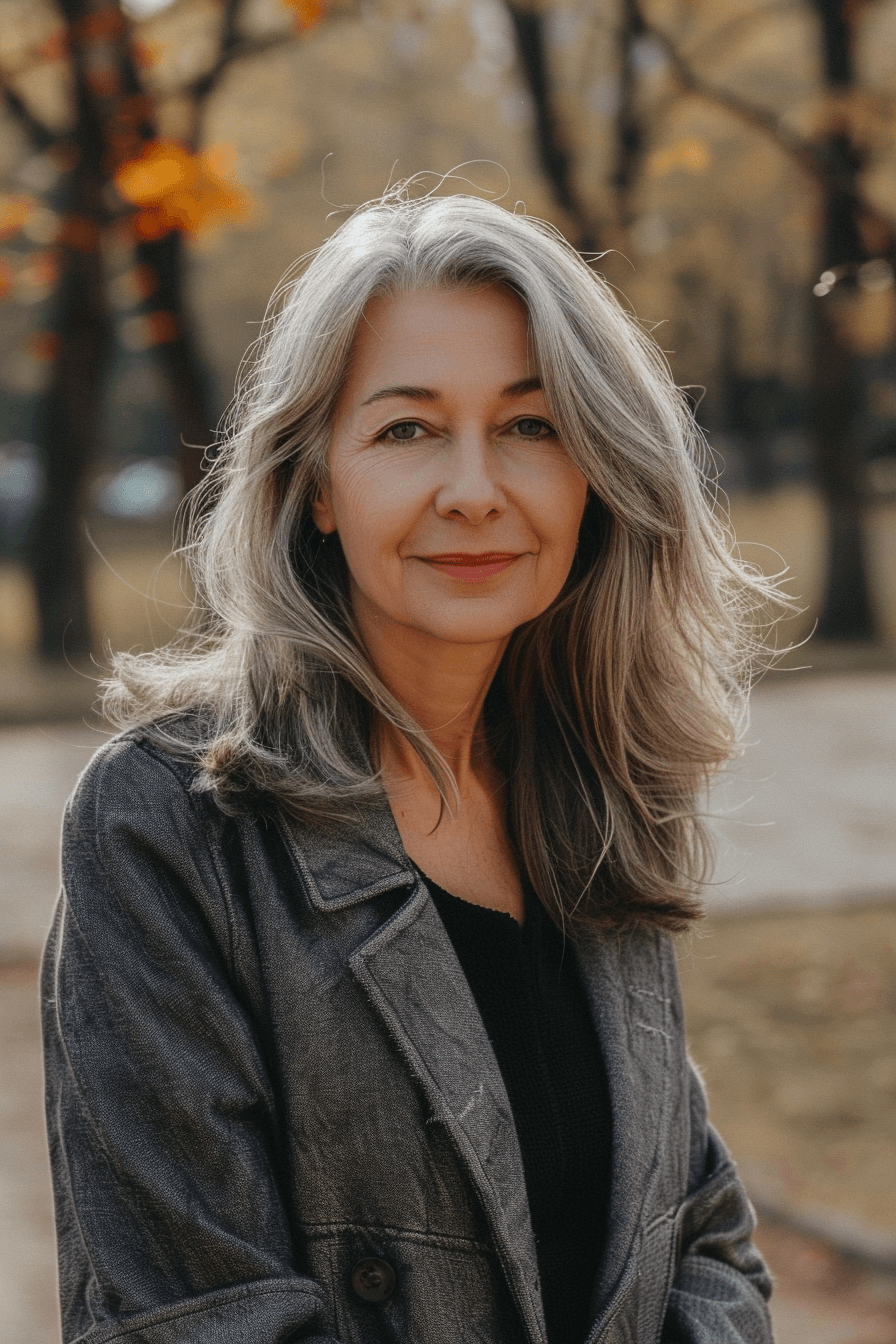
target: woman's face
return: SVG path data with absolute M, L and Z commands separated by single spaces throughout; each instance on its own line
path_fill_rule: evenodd
M 419 636 L 459 645 L 505 641 L 515 628 L 541 614 L 560 592 L 572 564 L 587 493 L 586 478 L 569 458 L 552 425 L 528 349 L 526 309 L 511 292 L 494 285 L 475 292 L 422 290 L 370 302 L 354 341 L 348 377 L 335 409 L 328 486 L 314 506 L 314 519 L 323 533 L 338 532 L 350 574 L 353 607 L 364 638 L 411 640 Z

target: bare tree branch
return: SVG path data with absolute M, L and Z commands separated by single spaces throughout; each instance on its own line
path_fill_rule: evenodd
M 647 24 L 645 29 L 663 48 L 681 88 L 686 92 L 730 113 L 747 125 L 757 130 L 774 143 L 824 192 L 841 191 L 851 194 L 862 217 L 872 221 L 880 221 L 892 235 L 892 225 L 861 191 L 856 175 L 831 149 L 828 139 L 815 142 L 803 138 L 788 129 L 776 114 L 765 107 L 715 85 L 698 74 L 688 60 L 682 56 L 673 39 L 656 25 Z
M 644 33 L 651 36 L 662 48 L 681 87 L 687 92 L 729 112 L 761 132 L 773 141 L 816 182 L 828 177 L 829 169 L 813 144 L 790 131 L 775 113 L 763 106 L 705 80 L 681 53 L 673 39 L 658 26 L 644 21 Z
M 558 205 L 566 212 L 574 226 L 576 247 L 583 251 L 592 251 L 595 247 L 595 229 L 575 184 L 570 153 L 554 104 L 545 48 L 542 14 L 536 8 L 510 0 L 505 1 L 514 32 L 522 73 L 533 102 L 535 114 L 535 137 L 542 168 Z
M 243 0 L 225 0 L 216 57 L 209 69 L 188 84 L 183 91 L 189 99 L 192 107 L 191 129 L 189 137 L 189 147 L 195 151 L 201 142 L 201 125 L 206 104 L 229 68 L 236 61 L 263 54 L 270 50 L 294 41 L 296 34 L 290 30 L 255 38 L 241 37 L 240 22 Z
M 32 111 L 19 93 L 4 77 L 0 74 L 0 91 L 6 109 L 17 123 L 26 133 L 36 148 L 42 151 L 59 142 L 62 137 L 50 128 Z
M 744 29 L 749 29 L 756 22 L 778 15 L 789 13 L 805 13 L 804 7 L 795 0 L 770 0 L 770 2 L 735 16 L 710 33 L 701 41 L 692 46 L 688 54 L 689 59 L 699 55 L 702 59 L 708 56 L 722 44 L 736 38 Z

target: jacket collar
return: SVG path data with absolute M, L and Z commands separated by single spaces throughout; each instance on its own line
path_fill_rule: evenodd
M 312 906 L 319 911 L 339 910 L 359 904 L 390 890 L 412 886 L 417 880 L 416 870 L 405 850 L 389 808 L 385 803 L 382 807 L 359 809 L 357 822 L 351 825 L 301 828 L 300 836 L 296 827 L 287 824 L 284 828 L 285 837 L 294 860 L 302 874 L 307 894 Z
M 393 889 L 408 888 L 408 900 L 353 952 L 349 964 L 436 1114 L 448 1129 L 482 1201 L 509 1282 L 533 1344 L 544 1344 L 545 1328 L 538 1282 L 538 1268 L 522 1163 L 512 1113 L 497 1061 L 456 954 L 427 890 L 403 846 L 388 805 L 361 813 L 356 825 L 330 829 L 303 828 L 300 841 L 290 828 L 286 837 L 313 906 L 320 911 L 347 909 Z M 617 935 L 611 932 L 590 935 L 576 944 L 576 955 L 606 1065 L 613 1124 L 612 1189 L 606 1248 L 593 1299 L 593 1340 L 625 1290 L 667 1115 L 670 1066 L 669 1000 L 662 984 L 656 934 Z

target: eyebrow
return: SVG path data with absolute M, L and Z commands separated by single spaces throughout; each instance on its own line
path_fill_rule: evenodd
M 411 400 L 430 403 L 438 400 L 438 394 L 429 388 L 406 385 L 395 385 L 380 389 L 372 394 L 361 404 L 365 406 L 384 400 L 394 398 L 403 398 Z M 521 379 L 503 388 L 500 395 L 505 399 L 511 399 L 526 395 L 531 392 L 542 390 L 542 380 L 536 375 Z

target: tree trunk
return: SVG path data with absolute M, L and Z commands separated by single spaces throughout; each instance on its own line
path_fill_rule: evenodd
M 179 432 L 178 459 L 184 491 L 190 490 L 201 481 L 203 454 L 211 446 L 213 436 L 208 375 L 200 355 L 184 296 L 184 237 L 179 231 L 173 230 L 160 238 L 138 242 L 136 249 L 138 261 L 150 270 L 154 279 L 153 291 L 144 304 L 145 311 L 162 326 L 154 347 L 166 385 L 169 400 Z
M 513 28 L 522 72 L 533 103 L 535 115 L 535 139 L 540 163 L 556 203 L 570 219 L 573 245 L 579 250 L 586 252 L 594 251 L 597 245 L 593 225 L 575 186 L 571 157 L 555 106 L 544 35 L 544 15 L 539 9 L 519 0 L 507 0 L 507 7 Z
M 636 0 L 622 0 L 618 44 L 619 97 L 615 121 L 614 165 L 611 178 L 616 208 L 616 222 L 620 235 L 620 246 L 627 247 L 629 232 L 634 218 L 633 195 L 644 147 L 644 130 L 637 108 L 637 80 L 634 57 L 636 40 L 644 33 L 643 20 Z
M 837 318 L 837 306 L 851 302 L 848 293 L 836 298 L 835 293 L 817 300 L 813 319 L 814 333 L 812 407 L 812 429 L 815 473 L 826 507 L 828 533 L 826 586 L 817 629 L 818 637 L 834 641 L 873 641 L 876 635 L 876 623 L 870 596 L 864 522 L 864 463 L 855 429 L 860 406 L 860 388 L 855 356 Z
M 80 525 L 88 467 L 91 461 L 104 373 L 109 352 L 109 324 L 106 310 L 101 231 L 105 222 L 103 153 L 104 145 L 102 100 L 106 91 L 93 79 L 85 33 L 91 7 L 83 0 L 59 0 L 68 30 L 74 87 L 76 122 L 73 138 L 76 159 L 68 184 L 69 197 L 57 251 L 60 270 L 54 322 L 57 345 L 50 384 L 39 418 L 39 443 L 45 467 L 45 488 L 31 531 L 28 554 L 38 608 L 40 656 L 51 661 L 84 657 L 92 648 L 84 546 Z
M 829 270 L 843 274 L 830 294 L 815 298 L 811 425 L 816 479 L 825 503 L 828 523 L 827 580 L 817 631 L 819 637 L 835 641 L 873 641 L 877 633 L 870 593 L 864 523 L 864 470 L 856 429 L 860 407 L 858 366 L 843 312 L 855 293 L 857 265 L 868 258 L 859 227 L 860 211 L 857 188 L 863 160 L 845 124 L 832 124 L 820 145 L 827 170 L 827 185 L 823 188 L 819 274 Z M 842 94 L 854 85 L 852 33 L 846 12 L 848 0 L 813 0 L 820 23 L 825 84 L 830 94 Z
M 41 410 L 39 438 L 45 466 L 45 489 L 30 533 L 29 556 L 39 615 L 39 654 L 50 661 L 84 658 L 92 647 L 83 535 L 81 528 L 87 473 L 92 457 L 102 382 L 109 348 L 109 332 L 105 303 L 99 236 L 89 249 L 65 248 L 58 297 L 57 329 L 59 345 L 50 387 Z

